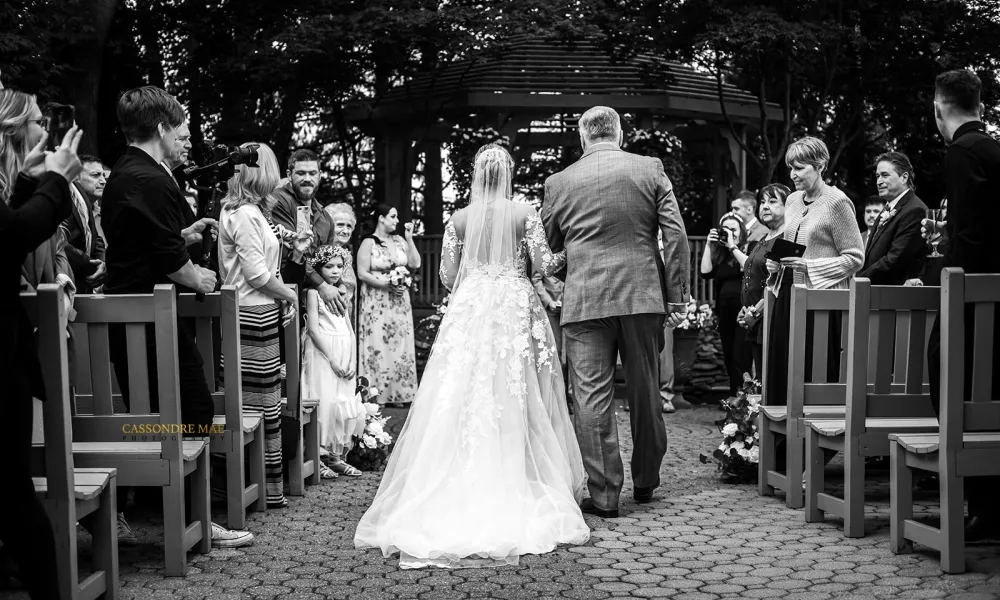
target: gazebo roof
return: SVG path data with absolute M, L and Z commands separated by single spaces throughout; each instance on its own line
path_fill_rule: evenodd
M 348 119 L 360 125 L 375 126 L 418 121 L 426 123 L 451 115 L 490 112 L 513 112 L 527 114 L 579 113 L 594 105 L 607 105 L 624 112 L 645 113 L 676 118 L 722 121 L 723 114 L 714 77 L 678 63 L 662 61 L 643 55 L 619 62 L 593 42 L 566 43 L 519 35 L 510 40 L 501 56 L 455 62 L 393 88 L 379 98 L 361 100 L 348 106 Z M 756 96 L 729 84 L 723 84 L 727 112 L 733 121 L 751 124 L 759 123 L 761 109 Z M 648 73 L 655 67 L 665 68 L 671 77 L 666 85 L 656 82 Z M 766 103 L 768 119 L 783 121 L 783 113 L 780 104 Z

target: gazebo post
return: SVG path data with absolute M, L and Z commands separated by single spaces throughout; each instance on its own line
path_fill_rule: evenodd
M 424 156 L 424 179 L 425 183 L 424 194 L 425 201 L 424 208 L 424 230 L 427 235 L 442 234 L 444 229 L 443 216 L 443 185 L 441 151 L 441 143 L 436 141 L 426 142 L 422 145 Z
M 384 179 L 383 196 L 380 201 L 397 209 L 401 223 L 409 222 L 412 216 L 411 197 L 413 167 L 411 157 L 411 143 L 408 136 L 387 135 L 382 142 L 376 145 L 376 168 Z

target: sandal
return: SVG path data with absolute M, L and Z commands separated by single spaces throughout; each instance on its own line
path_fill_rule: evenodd
M 320 479 L 330 480 L 338 478 L 339 474 L 334 471 L 328 466 L 321 462 L 320 465 Z
M 267 509 L 276 509 L 288 507 L 289 503 L 288 498 L 282 498 L 282 500 L 277 502 L 267 502 Z
M 342 461 L 333 464 L 332 469 L 338 473 L 350 477 L 359 477 L 364 473 L 355 467 L 348 464 L 348 463 Z

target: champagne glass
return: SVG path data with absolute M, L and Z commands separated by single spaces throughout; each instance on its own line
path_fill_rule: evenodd
M 927 226 L 929 235 L 928 238 L 932 246 L 932 251 L 927 258 L 940 258 L 944 256 L 937 251 L 941 236 L 941 232 L 937 222 L 943 219 L 943 211 L 940 209 L 927 209 L 926 216 L 929 222 Z

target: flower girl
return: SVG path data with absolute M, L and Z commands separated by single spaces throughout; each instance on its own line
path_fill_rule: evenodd
M 307 325 L 303 335 L 302 378 L 302 398 L 319 399 L 318 412 L 321 452 L 327 463 L 321 466 L 321 478 L 332 479 L 341 474 L 353 477 L 360 476 L 361 471 L 345 462 L 344 457 L 352 445 L 352 437 L 363 435 L 367 414 L 356 394 L 356 351 L 355 336 L 346 316 L 332 314 L 315 290 L 308 290 L 306 298 Z M 350 252 L 343 247 L 326 245 L 319 248 L 310 263 L 324 281 L 334 286 L 339 284 L 345 267 L 350 259 Z

